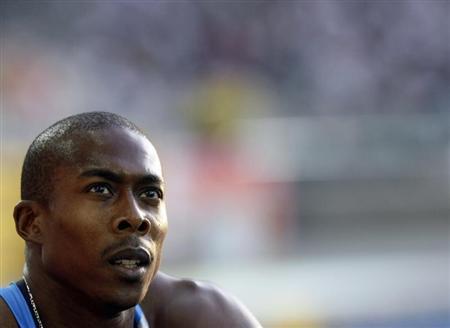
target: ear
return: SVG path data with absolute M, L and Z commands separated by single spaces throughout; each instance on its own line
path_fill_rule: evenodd
M 15 224 L 17 233 L 26 241 L 36 242 L 34 243 L 42 244 L 43 239 L 42 228 L 42 222 L 44 211 L 44 206 L 36 201 L 22 200 L 15 206 L 13 215 L 15 220 Z

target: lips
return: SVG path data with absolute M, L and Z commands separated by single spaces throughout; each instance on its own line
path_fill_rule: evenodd
M 152 257 L 148 251 L 142 248 L 127 248 L 123 249 L 117 250 L 107 259 L 108 263 L 119 269 L 132 270 L 139 270 L 137 269 L 148 267 L 152 261 Z
M 115 248 L 106 258 L 112 273 L 122 280 L 129 282 L 142 282 L 145 278 L 151 263 L 153 262 L 153 257 L 149 251 L 142 247 L 131 247 L 130 246 L 123 248 Z

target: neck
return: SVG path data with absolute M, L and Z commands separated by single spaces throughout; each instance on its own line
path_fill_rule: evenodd
M 134 313 L 134 307 L 126 310 L 114 310 L 114 306 L 107 304 L 101 304 L 97 301 L 92 300 L 88 298 L 83 294 L 59 283 L 44 275 L 33 274 L 33 270 L 29 270 L 25 267 L 24 274 L 32 294 L 41 320 L 45 328 L 61 327 L 65 327 L 69 328 L 74 327 L 133 327 Z

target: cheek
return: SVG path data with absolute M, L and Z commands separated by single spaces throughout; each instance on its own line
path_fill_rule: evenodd
M 67 215 L 51 218 L 52 222 L 49 226 L 45 242 L 42 249 L 43 261 L 53 266 L 57 265 L 66 267 L 70 270 L 75 266 L 82 266 L 83 263 L 90 264 L 97 261 L 101 240 L 101 236 L 105 234 L 106 228 L 94 220 L 89 220 L 87 215 L 78 215 L 85 212 L 81 210 L 74 217 L 68 210 Z
M 159 246 L 162 245 L 168 230 L 168 223 L 165 211 L 165 209 L 163 209 L 157 219 L 153 220 L 152 223 L 152 238 Z

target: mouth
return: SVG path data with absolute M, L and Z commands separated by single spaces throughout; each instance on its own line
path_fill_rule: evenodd
M 153 261 L 153 258 L 150 253 L 146 250 L 142 248 L 127 248 L 116 251 L 112 254 L 107 260 L 109 264 L 113 267 L 113 269 L 121 275 L 133 280 L 140 278 L 144 275 L 150 265 Z
M 141 266 L 145 266 L 145 264 L 141 264 L 141 261 L 139 260 L 135 260 L 124 259 L 120 260 L 117 260 L 110 264 L 117 265 L 125 267 L 123 268 L 132 269 L 137 268 Z

